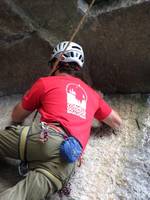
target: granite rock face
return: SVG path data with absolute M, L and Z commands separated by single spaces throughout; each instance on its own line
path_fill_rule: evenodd
M 43 40 L 39 35 L 32 25 L 29 26 L 23 17 L 20 17 L 18 13 L 14 11 L 19 9 L 8 4 L 1 0 L 0 5 L 0 26 L 1 24 L 0 33 L 0 96 L 8 94 L 21 93 L 27 89 L 35 79 L 39 77 L 39 75 L 43 75 L 48 73 L 48 65 L 47 65 L 50 52 L 51 49 L 47 41 Z
M 132 93 L 139 92 L 146 93 L 150 92 L 150 81 L 149 77 L 150 73 L 149 67 L 150 59 L 150 55 L 149 51 L 150 47 L 149 39 L 150 25 L 149 21 L 150 15 L 150 2 L 142 0 L 138 1 L 133 0 L 126 4 L 127 1 L 113 1 L 115 2 L 121 2 L 118 7 L 114 4 L 106 10 L 108 3 L 102 8 L 100 3 L 94 6 L 78 34 L 74 40 L 78 42 L 84 47 L 86 56 L 86 66 L 85 73 L 87 77 L 90 71 L 90 78 L 95 88 L 99 89 L 105 93 Z M 81 4 L 88 6 L 85 1 L 77 0 L 65 1 L 38 1 L 5 0 L 1 0 L 0 5 L 0 96 L 16 93 L 22 93 L 40 76 L 47 75 L 49 71 L 47 64 L 51 53 L 51 49 L 58 41 L 65 40 L 69 40 L 79 21 L 83 15 L 85 10 L 81 8 Z
M 93 85 L 98 89 L 102 88 L 102 91 L 109 93 L 130 93 L 141 92 L 150 93 L 150 67 L 149 69 L 150 61 L 150 41 L 149 43 L 150 35 L 150 25 L 149 21 L 150 15 L 150 2 L 144 3 L 139 5 L 135 5 L 129 8 L 124 8 L 113 11 L 107 13 L 99 14 L 93 12 L 84 26 L 84 28 L 80 33 L 80 41 L 84 42 L 84 46 L 86 50 L 86 55 L 88 59 L 87 65 L 89 69 L 91 77 L 92 77 Z
M 94 126 L 90 140 L 83 155 L 81 167 L 77 168 L 75 174 L 71 180 L 71 193 L 68 197 L 64 196 L 61 199 L 58 194 L 46 200 L 132 200 L 150 200 L 150 189 L 149 185 L 150 181 L 150 139 L 149 135 L 150 131 L 150 98 L 146 95 L 124 95 L 110 96 L 104 97 L 110 105 L 114 107 L 119 113 L 123 119 L 123 123 L 122 127 L 114 132 L 110 128 L 102 126 L 103 127 L 95 127 L 96 122 L 93 123 Z M 17 162 L 13 160 L 7 159 L 7 162 L 0 160 L 0 192 L 1 192 L 12 186 L 22 178 L 18 176 L 17 166 Z M 14 105 L 20 100 L 21 96 L 0 97 L 0 129 L 2 129 L 9 124 L 11 111 Z M 33 116 L 32 116 L 24 123 L 30 123 Z

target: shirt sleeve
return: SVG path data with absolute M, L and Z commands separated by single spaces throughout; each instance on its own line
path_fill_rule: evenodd
M 103 98 L 99 97 L 99 107 L 94 116 L 94 117 L 100 121 L 101 121 L 108 117 L 112 110 L 112 108 L 107 104 Z
M 41 100 L 44 93 L 44 85 L 41 79 L 38 79 L 32 86 L 25 94 L 22 99 L 22 105 L 24 109 L 33 112 L 31 111 L 35 111 L 34 110 L 39 108 L 41 104 Z

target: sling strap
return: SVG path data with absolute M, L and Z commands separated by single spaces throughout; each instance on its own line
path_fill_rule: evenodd
M 63 185 L 61 181 L 48 170 L 42 168 L 38 168 L 34 170 L 38 172 L 39 172 L 46 176 L 50 181 L 52 181 L 57 188 L 57 190 L 60 190 L 61 189 Z
M 20 159 L 23 161 L 27 160 L 26 159 L 26 151 L 27 141 L 27 137 L 31 129 L 31 126 L 24 126 L 21 130 L 19 142 L 19 151 Z

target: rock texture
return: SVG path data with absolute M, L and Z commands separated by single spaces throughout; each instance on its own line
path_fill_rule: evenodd
M 97 127 L 97 122 L 93 121 L 92 135 L 83 157 L 82 164 L 77 170 L 74 176 L 72 177 L 71 192 L 70 196 L 60 198 L 57 194 L 47 200 L 116 200 L 150 200 L 150 149 L 149 151 L 150 141 L 149 137 L 150 129 L 150 97 L 147 95 L 139 95 L 120 95 L 116 96 L 110 95 L 105 97 L 110 104 L 119 112 L 123 119 L 124 124 L 120 129 L 114 132 L 106 127 Z M 149 68 L 150 60 L 150 25 L 149 21 L 150 15 L 150 1 L 144 0 L 107 0 L 102 6 L 101 1 L 97 0 L 95 4 L 75 40 L 84 46 L 86 57 L 86 61 L 85 76 L 89 73 L 94 87 L 99 90 L 105 93 L 136 93 L 134 92 L 146 93 L 150 93 L 150 72 Z M 49 59 L 52 47 L 60 40 L 68 40 L 72 34 L 88 6 L 84 0 L 57 1 L 47 0 L 42 1 L 40 0 L 35 1 L 29 0 L 24 1 L 18 0 L 0 0 L 0 96 L 24 92 L 39 76 L 47 75 L 49 71 L 47 63 Z M 22 177 L 18 177 L 17 166 L 18 161 L 8 159 L 0 161 L 0 192 L 14 185 Z M 20 95 L 0 97 L 0 128 L 2 129 L 9 123 L 12 107 L 21 99 Z M 25 122 L 30 123 L 32 116 Z
M 7 94 L 20 93 L 27 89 L 35 79 L 41 75 L 48 73 L 48 67 L 47 62 L 49 57 L 48 53 L 50 53 L 50 48 L 48 42 L 42 39 L 39 35 L 34 29 L 34 28 L 25 21 L 24 16 L 21 17 L 18 12 L 18 8 L 11 4 L 6 3 L 5 1 L 0 1 L 0 23 L 1 27 L 0 34 L 0 66 L 1 64 L 0 71 L 0 96 Z
M 82 164 L 80 168 L 77 168 L 75 175 L 72 177 L 71 192 L 70 196 L 60 198 L 57 194 L 47 200 L 116 200 L 146 200 L 150 199 L 150 189 L 149 185 L 150 179 L 150 151 L 149 147 L 150 143 L 149 135 L 150 131 L 150 108 L 149 97 L 145 95 L 127 95 L 123 96 L 117 95 L 119 96 L 107 96 L 105 98 L 120 114 L 123 119 L 123 126 L 118 130 L 114 132 L 107 127 L 96 128 L 97 122 L 93 121 L 93 129 L 91 138 L 82 159 Z M 16 162 L 7 159 L 7 164 L 2 160 L 0 166 L 1 171 L 0 176 L 0 191 L 2 191 L 16 183 L 20 178 L 18 176 Z M 4 128 L 9 123 L 10 115 L 12 108 L 21 97 L 19 96 L 12 96 L 0 98 L 0 128 Z M 30 119 L 25 122 L 29 124 Z M 100 135 L 104 135 L 101 138 Z
M 149 37 L 150 27 L 149 19 L 150 15 L 150 2 L 145 0 L 133 0 L 127 1 L 123 0 L 115 1 L 105 1 L 104 6 L 96 0 L 98 4 L 94 6 L 74 41 L 80 42 L 83 46 L 85 50 L 87 67 L 85 71 L 87 77 L 89 71 L 94 87 L 101 90 L 106 93 L 111 93 L 122 92 L 120 93 L 150 92 L 150 81 L 149 77 L 150 73 L 149 67 L 150 59 L 149 49 L 150 49 Z M 69 40 L 72 34 L 84 13 L 88 5 L 82 0 L 71 0 L 66 3 L 66 1 L 52 1 L 46 0 L 42 2 L 40 0 L 34 1 L 29 0 L 25 1 L 17 0 L 1 0 L 0 3 L 0 75 L 0 96 L 7 94 L 20 93 L 25 91 L 34 80 L 41 76 L 48 74 L 49 70 L 47 64 L 51 51 L 51 47 L 61 40 Z
M 150 33 L 150 25 L 149 20 L 150 16 L 150 2 L 145 2 L 145 3 L 138 5 L 133 6 L 129 8 L 120 9 L 106 13 L 101 14 L 97 11 L 92 13 L 81 32 L 79 40 L 84 42 L 84 46 L 86 50 L 88 60 L 87 65 L 89 69 L 92 79 L 94 87 L 98 89 L 102 88 L 102 91 L 109 93 L 129 93 L 142 92 L 148 93 L 150 90 L 150 78 L 149 80 L 150 72 L 149 66 L 150 60 L 150 55 L 149 51 L 150 47 L 150 42 L 148 42 L 150 38 L 149 31 Z

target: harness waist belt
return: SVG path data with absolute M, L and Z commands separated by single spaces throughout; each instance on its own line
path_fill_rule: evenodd
M 49 129 L 53 130 L 57 133 L 61 135 L 66 138 L 67 136 L 68 138 L 68 133 L 57 123 L 48 123 L 45 125 L 47 125 Z
M 26 151 L 27 137 L 30 131 L 31 127 L 29 126 L 24 126 L 21 131 L 20 133 L 19 146 L 19 151 L 20 159 L 22 160 L 26 160 Z M 65 131 L 60 127 L 54 124 L 48 123 L 50 124 L 46 124 L 49 129 L 53 130 L 57 133 L 64 136 L 65 137 L 67 137 L 67 135 Z

